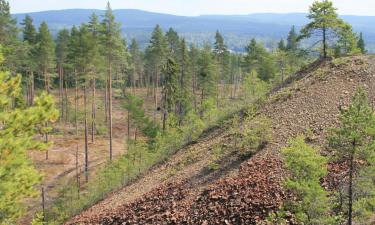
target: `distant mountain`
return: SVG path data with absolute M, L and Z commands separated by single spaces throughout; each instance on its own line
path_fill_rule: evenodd
M 260 39 L 269 47 L 273 47 L 278 39 L 285 38 L 291 26 L 294 25 L 299 28 L 308 22 L 306 14 L 302 13 L 277 14 L 275 13 L 261 13 L 245 15 L 205 15 L 193 17 L 180 16 L 129 9 L 113 10 L 117 21 L 121 23 L 124 36 L 128 39 L 135 38 L 140 42 L 142 46 L 146 45 L 152 30 L 158 23 L 165 31 L 171 26 L 189 41 L 201 45 L 205 42 L 212 42 L 216 29 L 223 33 L 231 49 L 241 51 L 252 37 Z M 84 9 L 69 9 L 67 10 L 59 10 L 28 13 L 34 20 L 34 24 L 39 25 L 43 20 L 48 23 L 52 32 L 56 34 L 59 29 L 71 27 L 88 21 L 90 15 L 94 12 L 100 16 L 104 14 L 104 10 Z M 363 32 L 368 47 L 375 53 L 375 16 L 342 16 L 343 19 L 353 25 L 355 32 Z M 13 16 L 21 23 L 26 14 L 13 14 Z

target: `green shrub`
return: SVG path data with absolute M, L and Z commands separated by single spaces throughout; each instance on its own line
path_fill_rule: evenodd
M 285 166 L 288 170 L 290 175 L 284 182 L 284 187 L 290 191 L 295 196 L 295 200 L 290 199 L 286 201 L 281 211 L 287 212 L 291 212 L 294 216 L 298 224 L 332 224 L 335 219 L 329 216 L 330 206 L 328 194 L 320 184 L 320 179 L 327 175 L 327 170 L 326 166 L 327 162 L 326 158 L 320 155 L 318 151 L 305 143 L 305 136 L 298 136 L 298 137 L 290 141 L 290 146 L 282 149 L 281 151 L 284 159 Z M 285 213 L 281 212 L 277 215 L 286 215 Z

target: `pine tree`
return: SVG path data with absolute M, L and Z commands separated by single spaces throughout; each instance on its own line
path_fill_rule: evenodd
M 100 53 L 101 49 L 100 36 L 100 25 L 98 20 L 98 16 L 94 13 L 90 16 L 90 20 L 88 24 L 88 30 L 90 31 L 91 35 L 90 41 L 91 49 L 91 61 L 92 73 L 91 80 L 92 98 L 92 102 L 91 125 L 91 141 L 93 144 L 95 139 L 96 123 L 96 107 L 97 109 L 96 102 L 96 83 L 99 71 L 101 70 L 102 65 L 102 61 L 104 61 Z
M 168 43 L 168 48 L 170 56 L 174 58 L 177 58 L 178 52 L 180 48 L 180 39 L 177 32 L 172 29 L 174 28 L 170 28 L 166 34 L 165 36 Z
M 319 154 L 319 151 L 306 144 L 303 136 L 298 136 L 298 137 L 290 141 L 290 146 L 281 150 L 285 163 L 290 175 L 285 182 L 285 187 L 290 191 L 295 194 L 296 201 L 287 200 L 284 205 L 282 210 L 293 213 L 296 219 L 298 224 L 331 224 L 334 222 L 330 216 L 329 218 L 329 200 L 327 196 L 328 194 L 320 184 L 320 180 L 327 175 L 327 168 L 326 170 L 327 159 Z
M 339 119 L 341 123 L 340 127 L 333 129 L 329 141 L 330 145 L 333 149 L 336 160 L 345 161 L 349 167 L 347 187 L 348 185 L 348 194 L 347 192 L 348 200 L 347 205 L 348 209 L 347 216 L 347 220 L 349 225 L 353 224 L 353 204 L 355 204 L 356 197 L 354 187 L 356 187 L 356 178 L 361 168 L 372 166 L 374 165 L 373 157 L 375 152 L 374 144 L 374 131 L 375 117 L 371 107 L 368 102 L 367 94 L 364 89 L 361 88 L 356 91 L 351 104 L 348 109 L 342 111 Z M 373 177 L 368 177 L 369 180 L 373 180 Z
M 160 80 L 161 72 L 163 66 L 166 60 L 167 52 L 167 42 L 162 30 L 158 24 L 154 29 L 150 41 L 150 43 L 146 50 L 146 59 L 147 65 L 146 65 L 149 76 L 153 84 L 153 92 L 155 108 L 158 108 L 157 92 Z
M 318 1 L 314 2 L 310 8 L 308 18 L 312 21 L 301 29 L 301 35 L 298 39 L 308 38 L 314 35 L 318 36 L 319 40 L 322 44 L 322 54 L 323 58 L 327 58 L 328 55 L 329 43 L 333 41 L 334 37 L 338 36 L 340 40 L 341 39 L 346 39 L 350 36 L 354 35 L 351 30 L 351 26 L 338 17 L 337 9 L 333 7 L 333 3 L 328 0 L 324 0 L 320 2 Z
M 274 77 L 276 73 L 276 66 L 271 54 L 268 52 L 262 44 L 257 43 L 255 39 L 252 39 L 246 49 L 247 54 L 246 55 L 244 59 L 244 66 L 247 71 L 250 71 L 254 69 L 256 70 L 260 78 L 265 81 L 268 81 Z
M 23 51 L 23 47 L 20 42 L 18 38 L 18 33 L 19 31 L 17 27 L 17 21 L 11 16 L 9 2 L 5 0 L 0 0 L 0 43 L 3 47 L 3 53 L 5 57 L 3 64 L 11 72 L 15 74 L 19 65 L 19 58 L 18 54 Z
M 27 102 L 29 106 L 33 104 L 34 92 L 35 87 L 34 82 L 34 73 L 36 70 L 37 61 L 36 60 L 36 49 L 37 39 L 36 41 L 37 34 L 36 30 L 33 24 L 33 21 L 31 17 L 27 15 L 21 24 L 23 27 L 23 37 L 24 45 L 25 43 L 27 49 L 25 67 L 26 67 L 24 72 L 27 74 Z
M 190 69 L 190 61 L 188 47 L 187 47 L 185 39 L 182 39 L 180 43 L 180 53 L 178 58 L 179 60 L 180 75 L 179 76 L 179 84 L 178 91 L 179 89 L 178 104 L 177 113 L 179 117 L 179 126 L 181 126 L 183 121 L 184 116 L 188 113 L 189 109 L 192 106 L 190 105 L 191 99 L 191 93 L 190 95 L 191 90 L 189 89 L 191 86 L 191 77 L 189 67 Z
M 51 75 L 55 67 L 55 44 L 48 28 L 47 24 L 44 22 L 39 26 L 39 31 L 37 35 L 37 49 L 36 47 L 37 54 L 38 66 L 40 74 L 43 76 L 44 82 L 44 88 L 47 93 L 49 93 L 51 86 Z M 45 134 L 45 142 L 48 142 L 48 131 Z M 48 151 L 46 151 L 46 160 L 48 160 Z M 45 125 L 48 126 L 48 124 Z
M 218 84 L 218 89 L 217 94 L 218 92 L 217 99 L 217 105 L 220 97 L 219 94 L 220 92 L 224 94 L 224 90 L 221 90 L 219 92 L 219 87 L 222 84 L 223 88 L 225 90 L 226 79 L 228 78 L 229 70 L 229 51 L 226 45 L 225 45 L 223 36 L 221 35 L 219 31 L 217 31 L 215 36 L 215 40 L 214 47 L 213 51 L 215 55 L 218 62 L 220 77 L 221 84 L 220 85 L 220 81 Z
M 41 177 L 37 171 L 33 167 L 27 154 L 27 150 L 34 149 L 44 149 L 48 146 L 33 138 L 39 132 L 46 132 L 50 129 L 45 127 L 45 123 L 57 120 L 58 113 L 54 106 L 53 98 L 45 93 L 35 99 L 35 104 L 27 108 L 22 104 L 21 81 L 21 76 L 10 76 L 10 72 L 0 72 L 0 124 L 2 124 L 0 131 L 0 174 L 1 178 L 0 187 L 0 224 L 14 224 L 19 217 L 23 215 L 25 207 L 25 198 L 36 197 L 38 193 L 34 186 L 40 182 Z
M 36 37 L 37 33 L 34 25 L 33 24 L 33 19 L 28 15 L 27 14 L 21 24 L 23 27 L 23 40 L 28 42 L 30 44 L 35 44 L 36 42 Z
M 357 44 L 358 50 L 359 48 L 362 54 L 366 54 L 367 52 L 365 45 L 365 40 L 364 42 L 362 31 L 359 36 L 359 38 Z
M 57 67 L 59 78 L 59 88 L 60 110 L 60 119 L 64 119 L 64 118 L 66 111 L 64 107 L 68 107 L 68 103 L 66 101 L 64 105 L 64 100 L 66 99 L 64 96 L 64 84 L 66 80 L 67 79 L 63 76 L 65 75 L 65 70 L 68 66 L 68 58 L 69 48 L 70 34 L 68 30 L 66 29 L 62 29 L 58 34 L 56 42 L 56 55 Z
M 79 65 L 78 64 L 78 59 L 80 52 L 80 38 L 79 31 L 77 27 L 73 26 L 70 33 L 69 50 L 68 57 L 70 66 L 72 67 L 72 73 L 73 81 L 75 89 L 74 108 L 74 119 L 75 125 L 76 135 L 78 138 L 78 88 L 79 90 L 78 83 L 78 73 L 77 73 Z
M 119 65 L 121 57 L 125 49 L 124 43 L 121 38 L 121 34 L 120 25 L 115 20 L 110 4 L 108 2 L 106 11 L 102 21 L 101 28 L 104 53 L 106 59 L 107 75 L 107 86 L 108 108 L 108 117 L 109 147 L 109 159 L 112 160 L 113 154 L 113 149 L 112 140 L 113 132 L 112 127 L 113 123 L 112 112 L 112 85 L 113 73 L 116 68 Z
M 145 79 L 143 75 L 144 71 L 144 64 L 142 54 L 139 48 L 139 46 L 136 40 L 134 39 L 133 38 L 129 47 L 130 56 L 130 63 L 131 67 L 130 72 L 130 80 L 133 88 L 134 90 L 135 86 L 145 87 L 145 83 L 148 81 Z
M 52 37 L 47 24 L 44 22 L 39 26 L 39 31 L 37 37 L 37 57 L 39 64 L 39 71 L 40 73 L 43 77 L 44 81 L 44 85 L 45 91 L 49 92 L 51 85 L 50 81 L 52 72 L 55 66 L 55 61 L 54 63 L 55 57 L 55 44 Z

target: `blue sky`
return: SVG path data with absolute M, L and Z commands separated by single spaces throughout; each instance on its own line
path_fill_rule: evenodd
M 192 16 L 204 14 L 244 14 L 264 12 L 277 12 L 281 13 L 290 12 L 307 12 L 309 6 L 314 0 L 110 0 L 111 4 L 114 9 L 123 9 L 127 8 L 136 9 L 140 9 L 149 11 Z M 107 0 L 9 0 L 12 13 L 30 12 L 59 9 L 78 8 L 87 8 L 102 9 L 105 7 Z M 375 16 L 375 0 L 333 0 L 334 4 L 339 10 L 339 14 L 364 15 L 370 15 Z

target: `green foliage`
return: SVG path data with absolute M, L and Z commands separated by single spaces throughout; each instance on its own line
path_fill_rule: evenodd
M 301 31 L 301 35 L 299 39 L 309 38 L 314 35 L 318 36 L 321 47 L 322 56 L 325 58 L 328 57 L 329 43 L 333 42 L 338 50 L 336 52 L 339 54 L 351 54 L 357 52 L 356 41 L 356 37 L 352 30 L 351 26 L 338 17 L 337 9 L 333 7 L 333 3 L 328 0 L 324 0 L 322 1 L 315 1 L 310 8 L 308 18 L 312 21 L 304 27 L 303 27 Z
M 244 98 L 246 102 L 252 102 L 257 99 L 258 99 L 266 93 L 269 89 L 269 87 L 266 82 L 260 79 L 259 78 L 257 73 L 256 70 L 252 70 L 249 74 L 245 76 L 243 83 L 243 88 Z
M 266 51 L 265 47 L 261 44 L 257 43 L 255 39 L 252 39 L 250 43 L 246 48 L 246 52 L 247 54 L 244 59 L 244 66 L 247 71 L 256 70 L 258 74 L 260 79 L 267 81 L 271 79 L 275 76 L 276 72 L 276 66 L 271 54 Z
M 145 113 L 145 111 L 143 108 L 144 101 L 138 97 L 133 95 L 127 94 L 126 96 L 126 100 L 123 106 L 124 108 L 128 110 L 130 118 L 131 125 L 135 127 L 140 130 L 143 134 L 144 135 L 149 138 L 152 139 L 156 137 L 159 130 L 158 126 L 153 123 Z
M 271 132 L 272 121 L 268 118 L 264 116 L 255 116 L 252 112 L 251 115 L 247 115 L 242 121 L 237 115 L 232 120 L 230 132 L 231 136 L 233 136 L 233 146 L 239 154 L 243 157 L 248 157 L 265 147 L 265 146 L 272 138 L 272 130 Z
M 40 175 L 33 167 L 30 160 L 27 155 L 27 150 L 34 149 L 44 149 L 48 146 L 33 138 L 35 134 L 47 132 L 50 128 L 45 128 L 45 123 L 57 120 L 57 114 L 52 97 L 44 93 L 38 98 L 36 98 L 34 106 L 27 108 L 24 105 L 21 90 L 21 76 L 11 77 L 8 72 L 0 72 L 0 122 L 1 126 L 0 133 L 0 208 L 0 223 L 5 224 L 14 222 L 18 218 L 23 215 L 25 207 L 24 202 L 24 198 L 35 197 L 39 194 L 34 186 L 39 183 L 41 179 Z
M 347 217 L 349 222 L 352 218 L 362 221 L 369 219 L 370 214 L 373 213 L 375 192 L 373 191 L 375 170 L 375 147 L 374 142 L 375 132 L 375 118 L 374 113 L 368 101 L 367 93 L 364 89 L 359 88 L 353 97 L 352 102 L 348 109 L 342 111 L 339 120 L 340 118 L 341 126 L 332 130 L 328 140 L 333 152 L 333 159 L 346 162 L 349 166 L 349 178 L 348 182 L 343 181 L 342 185 L 348 189 L 348 192 L 344 194 L 348 199 L 344 204 L 349 211 L 348 213 L 343 212 Z M 340 210 L 346 211 L 344 208 Z M 350 213 L 353 209 L 353 214 Z
M 44 221 L 44 218 L 43 213 L 37 213 L 31 222 L 31 225 L 44 225 L 48 224 Z
M 287 41 L 286 50 L 290 51 L 291 52 L 296 52 L 298 48 L 298 35 L 295 29 L 295 26 L 292 26 L 292 27 L 288 34 Z
M 363 38 L 363 36 L 362 31 L 359 36 L 359 38 L 357 44 L 358 50 L 359 48 L 362 54 L 366 54 L 367 52 L 365 42 Z
M 329 215 L 329 200 L 327 197 L 327 193 L 320 184 L 320 179 L 324 177 L 327 173 L 326 165 L 327 159 L 319 154 L 319 152 L 305 143 L 303 136 L 298 136 L 297 138 L 290 141 L 290 146 L 282 149 L 282 153 L 286 167 L 290 173 L 289 177 L 285 182 L 284 186 L 296 196 L 296 201 L 287 201 L 283 207 L 282 211 L 289 211 L 293 213 L 299 224 L 332 224 L 332 219 Z
M 292 90 L 290 89 L 285 89 L 281 91 L 280 91 L 273 95 L 270 99 L 272 102 L 282 102 L 287 101 L 287 100 L 292 98 L 293 94 Z

